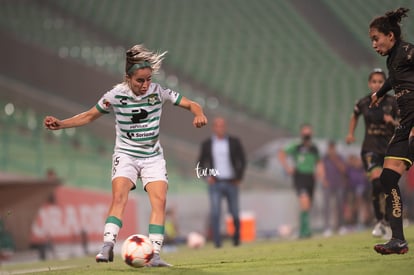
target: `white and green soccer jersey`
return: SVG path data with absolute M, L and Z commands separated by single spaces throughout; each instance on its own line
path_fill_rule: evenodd
M 138 96 L 133 93 L 126 83 L 122 83 L 117 85 L 111 90 L 104 94 L 95 107 L 102 113 L 109 113 L 112 108 L 115 115 L 116 123 L 116 137 L 115 152 L 121 152 L 139 158 L 145 158 L 154 156 L 162 153 L 162 148 L 159 142 L 159 128 L 162 109 L 162 105 L 168 100 L 175 104 L 179 104 L 181 99 L 181 95 L 173 90 L 163 88 L 158 84 L 152 82 L 145 95 Z

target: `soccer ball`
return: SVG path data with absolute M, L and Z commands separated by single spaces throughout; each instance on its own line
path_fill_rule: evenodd
M 187 246 L 191 248 L 196 249 L 203 247 L 205 244 L 205 237 L 199 233 L 195 232 L 192 232 L 188 234 L 187 239 Z
M 121 249 L 122 257 L 125 263 L 131 266 L 136 268 L 145 266 L 152 258 L 154 253 L 152 242 L 150 240 L 147 236 L 139 234 L 135 234 L 128 237 L 124 242 Z
M 292 232 L 292 227 L 290 225 L 286 224 L 283 224 L 279 226 L 278 229 L 279 236 L 282 238 L 287 238 L 291 236 Z

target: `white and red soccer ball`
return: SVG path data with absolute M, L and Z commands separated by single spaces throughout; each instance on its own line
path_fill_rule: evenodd
M 202 248 L 205 244 L 206 240 L 204 236 L 197 232 L 192 232 L 188 234 L 187 239 L 187 246 L 194 249 Z
M 122 257 L 125 263 L 133 267 L 142 267 L 146 265 L 152 258 L 154 254 L 154 251 L 152 243 L 148 237 L 144 235 L 140 234 L 135 234 L 128 237 L 124 242 L 121 249 Z

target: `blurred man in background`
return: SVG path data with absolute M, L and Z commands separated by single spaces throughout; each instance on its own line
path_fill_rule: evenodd
M 213 238 L 214 243 L 217 248 L 221 247 L 222 241 L 220 233 L 221 217 L 221 202 L 223 197 L 227 200 L 228 208 L 233 220 L 235 231 L 233 237 L 233 245 L 237 247 L 240 243 L 240 229 L 239 206 L 239 185 L 245 172 L 246 162 L 243 146 L 238 138 L 227 134 L 227 127 L 225 119 L 221 117 L 216 117 L 213 123 L 213 135 L 202 143 L 198 166 L 208 172 L 204 174 L 209 185 L 208 187 L 209 191 L 211 218 L 210 224 L 212 228 Z

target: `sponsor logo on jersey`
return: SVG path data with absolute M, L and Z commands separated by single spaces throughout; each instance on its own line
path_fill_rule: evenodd
M 141 108 L 141 109 L 131 111 L 133 112 L 133 115 L 131 119 L 133 123 L 140 123 L 140 120 L 148 117 L 148 112 L 146 110 Z
M 130 126 L 131 131 L 133 129 L 139 129 L 148 127 L 148 124 L 146 123 L 142 123 L 144 124 L 135 124 Z
M 141 133 L 137 133 L 127 132 L 127 134 L 128 138 L 132 139 L 133 138 L 142 138 L 155 136 L 155 132 L 153 131 L 149 132 Z

